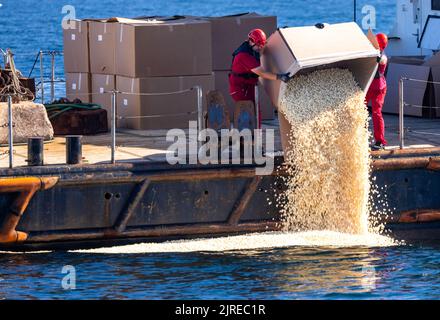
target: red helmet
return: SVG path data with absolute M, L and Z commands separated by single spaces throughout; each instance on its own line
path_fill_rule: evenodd
M 266 35 L 263 30 L 259 29 L 254 29 L 250 31 L 248 35 L 249 40 L 251 40 L 258 46 L 264 46 L 266 43 Z
M 388 41 L 388 36 L 383 33 L 378 33 L 376 36 L 377 41 L 379 45 L 380 50 L 382 51 L 387 47 Z

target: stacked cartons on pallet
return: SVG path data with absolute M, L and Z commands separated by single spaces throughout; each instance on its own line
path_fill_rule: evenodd
M 111 90 L 119 90 L 117 101 L 117 115 L 127 118 L 119 121 L 118 126 L 136 129 L 188 128 L 188 120 L 197 120 L 197 100 L 195 91 L 172 95 L 139 95 L 139 93 L 149 94 L 182 91 L 198 86 L 203 88 L 203 109 L 206 110 L 205 94 L 215 88 L 224 95 L 231 115 L 233 114 L 234 104 L 229 94 L 228 76 L 232 60 L 232 52 L 246 39 L 250 29 L 262 28 L 268 36 L 276 30 L 277 24 L 276 17 L 250 13 L 239 15 L 213 18 L 203 18 L 179 16 L 129 19 L 121 18 L 76 20 L 75 29 L 64 29 L 66 92 L 69 99 L 79 98 L 84 102 L 91 102 L 99 104 L 111 115 Z M 263 119 L 274 119 L 274 108 L 264 90 L 260 87 L 260 105 Z M 168 115 L 161 117 L 149 117 L 147 116 Z M 181 114 L 176 117 L 171 114 Z

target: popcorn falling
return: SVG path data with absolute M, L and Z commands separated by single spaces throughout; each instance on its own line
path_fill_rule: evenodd
M 364 93 L 358 86 L 350 71 L 342 69 L 325 69 L 298 76 L 283 86 L 279 109 L 291 125 L 290 139 L 291 149 L 285 155 L 288 174 L 284 179 L 287 186 L 287 192 L 279 197 L 278 202 L 282 209 L 284 231 L 328 230 L 354 234 L 365 234 L 369 232 L 369 208 L 370 186 L 369 176 L 371 171 L 369 151 L 368 113 L 364 105 Z

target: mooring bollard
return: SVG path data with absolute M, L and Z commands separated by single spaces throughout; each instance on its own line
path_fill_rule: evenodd
M 82 147 L 81 140 L 82 136 L 78 135 L 68 135 L 70 136 L 66 136 L 66 163 L 69 164 L 81 164 L 82 162 Z
M 29 166 L 43 166 L 44 162 L 44 138 L 42 137 L 29 137 L 28 140 L 28 157 L 27 161 Z

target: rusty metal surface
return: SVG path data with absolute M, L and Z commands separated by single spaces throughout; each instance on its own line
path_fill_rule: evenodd
M 429 222 L 440 221 L 440 210 L 426 209 L 414 209 L 416 210 L 405 211 L 400 213 L 400 217 L 398 221 L 400 223 L 410 223 L 425 222 Z
M 169 227 L 156 226 L 140 228 L 129 228 L 122 234 L 118 234 L 112 229 L 108 230 L 104 229 L 96 229 L 73 231 L 45 232 L 35 233 L 29 236 L 28 243 L 36 243 L 56 241 L 94 240 L 95 239 L 105 239 L 111 236 L 122 238 L 125 237 L 137 237 L 145 239 L 147 237 L 162 237 L 177 236 L 200 235 L 212 235 L 233 233 L 270 231 L 279 230 L 279 225 L 272 221 L 261 221 L 257 223 L 245 223 L 238 225 L 233 225 L 220 223 L 216 224 L 191 224 L 179 226 L 167 226 Z
M 2 223 L 0 227 L 0 243 L 17 243 L 25 241 L 29 235 L 25 232 L 17 231 L 16 228 L 35 193 L 39 190 L 46 190 L 51 188 L 58 182 L 58 178 L 54 177 L 20 177 L 18 178 L 8 178 L 0 179 L 0 194 L 9 193 L 16 193 L 15 198 L 10 205 L 2 210 L 4 217 L 3 215 Z
M 372 158 L 379 158 L 383 159 L 403 157 L 420 157 L 422 156 L 427 157 L 431 157 L 440 156 L 440 147 L 430 147 L 426 148 L 411 148 L 401 149 L 385 150 L 371 151 Z
M 172 166 L 166 163 L 153 163 L 148 160 L 128 163 L 92 165 L 21 168 L 0 170 L 0 176 L 11 172 L 20 177 L 36 171 L 42 176 L 55 175 L 59 181 L 53 188 L 35 193 L 16 229 L 30 234 L 26 243 L 60 241 L 71 241 L 146 237 L 191 236 L 202 234 L 225 234 L 236 232 L 276 230 L 280 216 L 274 204 L 276 195 L 285 189 L 279 171 L 270 176 L 256 177 L 254 165 L 221 165 L 217 166 L 183 165 Z M 376 183 L 387 195 L 389 207 L 395 209 L 388 222 L 392 231 L 400 228 L 400 213 L 429 208 L 433 211 L 440 210 L 440 172 L 438 168 L 439 159 L 435 157 L 411 157 L 405 158 L 376 159 L 374 164 Z M 14 194 L 9 192 L 0 192 L 0 208 L 11 206 Z M 427 228 L 435 222 L 421 218 L 413 223 L 405 223 L 408 229 L 411 225 L 423 223 Z M 282 163 L 282 159 L 278 158 L 277 163 Z
M 234 206 L 232 211 L 228 218 L 228 223 L 232 225 L 237 225 L 244 212 L 248 205 L 256 190 L 261 182 L 262 178 L 261 176 L 255 176 L 252 180 L 247 183 L 243 189 L 238 200 Z

